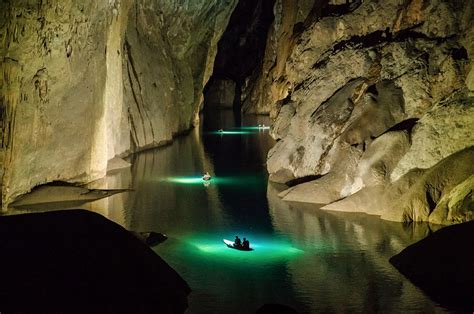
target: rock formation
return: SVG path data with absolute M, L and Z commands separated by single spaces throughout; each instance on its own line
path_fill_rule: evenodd
M 239 0 L 230 20 L 227 28 L 218 45 L 218 51 L 215 62 L 213 75 L 206 88 L 205 97 L 206 105 L 212 105 L 219 104 L 225 107 L 234 106 L 236 111 L 240 111 L 242 100 L 246 101 L 248 88 L 253 84 L 254 79 L 254 75 L 260 73 L 267 37 L 268 30 L 273 20 L 273 9 L 275 0 Z M 233 97 L 230 100 L 226 97 Z
M 472 297 L 472 288 L 474 284 L 474 254 L 472 250 L 466 249 L 474 247 L 474 221 L 444 228 L 435 232 L 424 239 L 408 247 L 390 259 L 390 263 L 420 288 L 434 300 L 451 311 L 461 313 L 468 313 L 474 311 L 474 301 Z
M 278 0 L 275 6 L 275 21 L 269 34 L 263 68 L 250 93 L 252 101 L 246 109 L 250 112 L 269 112 L 274 121 L 272 135 L 278 142 L 269 153 L 267 167 L 272 181 L 295 185 L 280 194 L 285 200 L 330 204 L 324 209 L 369 212 L 387 219 L 400 221 L 425 220 L 445 224 L 472 220 L 472 181 L 470 177 L 473 173 L 474 117 L 473 79 L 474 65 L 474 3 L 452 0 L 305 1 Z
M 0 105 L 2 132 L 2 190 L 3 210 L 17 196 L 28 191 L 35 186 L 52 181 L 89 182 L 104 176 L 108 162 L 112 158 L 169 142 L 175 134 L 188 130 L 197 122 L 197 114 L 202 102 L 202 91 L 212 72 L 217 43 L 226 26 L 237 1 L 174 1 L 126 0 L 68 1 L 1 1 L 0 6 Z
M 0 252 L 9 258 L 0 259 L 0 266 L 9 271 L 2 274 L 2 285 L 0 289 L 0 311 L 10 313 L 29 313 L 33 312 L 50 313 L 112 312 L 143 313 L 183 313 L 187 307 L 187 297 L 191 291 L 188 285 L 174 270 L 143 242 L 119 225 L 96 213 L 84 210 L 65 210 L 43 213 L 16 215 L 2 217 L 0 224 Z
M 216 57 L 215 75 L 206 90 L 228 104 L 241 100 L 244 113 L 269 113 L 273 121 L 272 136 L 278 141 L 267 157 L 270 180 L 293 185 L 280 196 L 287 200 L 332 204 L 326 209 L 372 212 L 394 220 L 431 220 L 440 224 L 469 220 L 472 214 L 466 211 L 472 203 L 472 169 L 465 174 L 445 173 L 450 179 L 434 179 L 441 166 L 460 158 L 467 163 L 473 163 L 469 148 L 473 146 L 474 98 L 474 5 L 471 1 L 451 0 L 357 0 L 193 1 L 109 0 L 78 2 L 72 1 L 25 1 L 1 1 L 0 38 L 2 45 L 0 55 L 1 168 L 3 210 L 19 195 L 41 184 L 54 181 L 89 182 L 104 176 L 109 162 L 127 154 L 170 142 L 174 136 L 196 125 L 203 100 L 202 92 L 211 75 Z M 397 203 L 403 212 L 391 212 L 385 198 L 390 194 L 406 201 Z M 219 45 L 220 54 L 216 56 L 218 42 L 229 21 L 230 29 Z M 425 198 L 423 215 L 413 200 Z M 442 189 L 429 187 L 431 179 L 439 183 Z M 255 57 L 241 62 L 247 53 Z

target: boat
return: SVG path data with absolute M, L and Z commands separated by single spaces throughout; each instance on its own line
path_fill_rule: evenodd
M 234 242 L 226 239 L 223 239 L 223 241 L 227 246 L 227 247 L 238 250 L 245 251 L 251 251 L 254 249 L 250 247 L 249 248 L 237 247 L 234 246 Z

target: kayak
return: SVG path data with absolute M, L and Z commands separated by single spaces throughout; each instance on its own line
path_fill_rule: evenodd
M 254 248 L 250 248 L 236 247 L 234 246 L 234 242 L 226 239 L 223 239 L 223 241 L 227 246 L 227 247 L 238 250 L 245 251 L 252 251 L 253 249 Z

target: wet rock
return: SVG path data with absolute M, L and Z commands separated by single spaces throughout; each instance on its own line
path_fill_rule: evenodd
M 400 272 L 418 286 L 437 302 L 451 310 L 462 312 L 472 312 L 474 308 L 474 301 L 472 297 L 472 289 L 474 285 L 474 254 L 472 249 L 474 245 L 474 221 L 447 227 L 433 233 L 426 238 L 408 247 L 390 259 L 390 263 L 396 267 Z
M 0 222 L 0 255 L 10 257 L 0 259 L 0 267 L 9 271 L 2 274 L 2 284 L 0 288 L 0 310 L 7 313 L 14 312 L 45 312 L 49 313 L 70 312 L 77 313 L 95 311 L 101 312 L 158 313 L 183 313 L 187 306 L 186 298 L 191 290 L 181 277 L 145 244 L 120 226 L 95 213 L 82 210 L 68 210 L 36 214 L 30 214 L 1 217 Z
M 131 232 L 142 241 L 149 246 L 155 246 L 167 240 L 168 238 L 165 234 L 154 232 Z

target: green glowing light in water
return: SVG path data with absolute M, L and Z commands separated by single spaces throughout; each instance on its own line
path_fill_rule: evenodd
M 162 181 L 173 183 L 184 184 L 202 184 L 207 182 L 201 178 L 203 177 L 189 176 L 182 176 L 180 177 L 171 177 L 163 178 Z
M 223 262 L 234 262 L 238 263 L 243 262 L 250 262 L 254 264 L 263 264 L 275 262 L 283 260 L 295 258 L 304 253 L 304 251 L 293 246 L 290 242 L 283 239 L 273 239 L 269 238 L 248 236 L 251 241 L 250 245 L 253 251 L 244 251 L 228 248 L 224 243 L 222 238 L 219 238 L 214 235 L 202 236 L 191 236 L 185 239 L 186 244 L 190 245 L 188 248 L 188 254 L 192 254 L 196 256 L 209 257 L 213 259 L 217 259 Z
M 247 131 L 233 131 L 226 130 L 222 131 L 217 131 L 209 132 L 209 134 L 226 135 L 244 135 L 255 134 L 255 132 Z
M 267 130 L 271 128 L 268 126 L 241 126 L 239 127 L 235 127 L 235 129 L 248 130 Z
M 212 179 L 207 181 L 203 180 L 201 176 L 175 176 L 171 177 L 167 177 L 159 179 L 159 181 L 170 183 L 178 184 L 191 185 L 212 185 L 246 185 L 258 184 L 258 178 L 251 176 L 226 177 L 212 177 Z

